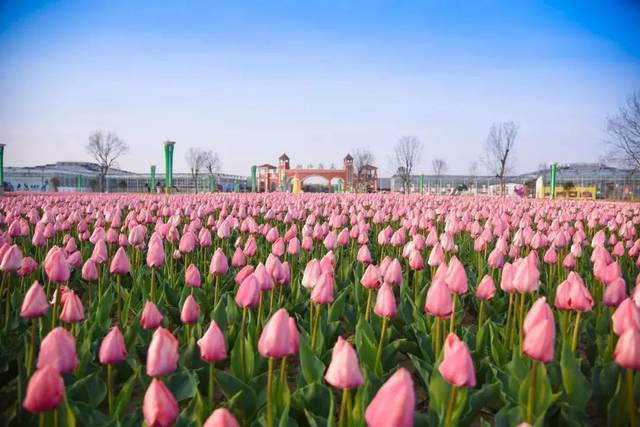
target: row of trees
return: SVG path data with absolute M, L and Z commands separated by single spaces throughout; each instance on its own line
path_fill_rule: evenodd
M 634 93 L 616 115 L 607 120 L 607 132 L 609 136 L 607 140 L 608 152 L 603 160 L 640 172 L 640 93 Z M 489 174 L 498 178 L 502 194 L 505 194 L 505 178 L 513 172 L 513 154 L 519 127 L 515 122 L 497 122 L 492 125 L 485 142 L 481 160 Z M 118 158 L 129 151 L 129 146 L 113 132 L 96 131 L 90 134 L 86 149 L 98 165 L 99 171 L 98 187 L 101 192 L 105 190 L 106 175 L 111 168 L 117 165 Z M 409 192 L 412 178 L 416 167 L 420 162 L 423 150 L 423 143 L 415 136 L 402 136 L 394 147 L 390 161 L 392 169 L 402 182 L 405 193 Z M 190 148 L 186 155 L 186 160 L 195 183 L 195 191 L 198 192 L 198 177 L 202 171 L 207 171 L 211 175 L 217 175 L 222 167 L 217 153 L 199 148 Z M 355 177 L 360 178 L 366 165 L 372 165 L 376 162 L 373 153 L 364 147 L 353 150 L 353 162 Z M 432 161 L 432 170 L 437 178 L 447 173 L 448 167 L 446 161 L 435 157 Z M 478 162 L 472 162 L 469 167 L 469 174 L 476 177 L 479 167 Z
M 499 179 L 501 188 L 501 193 L 504 194 L 505 188 L 505 178 L 513 171 L 513 151 L 519 128 L 514 122 L 500 122 L 492 125 L 485 143 L 483 154 L 481 158 L 488 172 Z M 394 152 L 391 160 L 392 168 L 401 181 L 405 192 L 409 192 L 415 167 L 420 161 L 423 149 L 423 143 L 415 136 L 403 136 L 394 147 Z M 432 170 L 437 179 L 448 172 L 447 162 L 441 158 L 433 158 L 432 163 Z M 478 174 L 478 162 L 471 162 L 469 169 L 469 173 L 474 176 Z
M 92 158 L 98 166 L 98 191 L 103 192 L 106 190 L 106 177 L 109 170 L 117 166 L 118 159 L 129 151 L 129 147 L 124 140 L 118 137 L 114 132 L 98 130 L 90 134 L 86 148 L 87 152 Z M 221 169 L 221 161 L 217 153 L 210 150 L 192 147 L 186 153 L 185 158 L 194 182 L 196 194 L 198 191 L 198 178 L 201 172 L 206 171 L 211 175 L 217 176 Z

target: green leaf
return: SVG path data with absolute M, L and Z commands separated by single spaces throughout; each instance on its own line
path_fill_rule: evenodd
M 93 373 L 81 379 L 76 381 L 67 388 L 66 392 L 69 399 L 73 402 L 80 402 L 88 404 L 90 406 L 98 406 L 104 399 L 107 392 L 105 383 L 103 381 L 97 373 Z
M 483 385 L 479 390 L 474 389 L 469 391 L 468 404 L 462 414 L 460 421 L 460 425 L 471 425 L 481 410 L 486 404 L 490 400 L 497 396 L 500 388 L 499 383 L 495 382 L 495 383 Z
M 321 381 L 326 368 L 322 362 L 309 347 L 309 346 L 306 334 L 302 333 L 301 332 L 299 342 L 299 352 L 301 369 L 304 380 L 308 384 Z
M 124 384 L 120 390 L 115 400 L 114 418 L 117 419 L 121 418 L 127 406 L 130 404 L 132 392 L 137 382 L 141 367 L 139 365 L 134 372 Z
M 591 395 L 591 389 L 590 385 L 581 371 L 579 365 L 578 361 L 568 345 L 565 344 L 562 350 L 560 363 L 563 388 L 564 392 L 562 396 L 563 400 L 567 401 L 574 410 L 572 416 L 573 418 L 577 414 L 581 414 L 584 419 L 586 419 L 586 408 Z
M 227 398 L 228 399 L 233 399 L 234 403 L 233 407 L 242 419 L 247 422 L 253 419 L 257 411 L 257 395 L 255 390 L 238 378 L 225 371 L 218 371 L 216 376 L 221 389 Z
M 321 383 L 311 383 L 294 391 L 291 397 L 291 406 L 296 409 L 302 411 L 308 411 L 313 414 L 320 417 L 326 417 L 330 409 L 330 401 L 332 393 L 330 389 Z
M 556 401 L 560 394 L 553 394 L 551 386 L 544 363 L 531 361 L 535 366 L 531 369 L 536 369 L 535 378 L 535 398 L 533 410 L 534 420 L 544 419 L 548 410 L 552 404 Z M 522 414 L 526 414 L 529 397 L 529 388 L 532 378 L 530 373 L 520 385 L 518 397 L 519 397 L 519 404 Z
M 196 394 L 198 382 L 195 373 L 184 369 L 180 369 L 166 378 L 166 384 L 172 393 L 177 402 L 180 402 L 187 399 L 193 398 Z

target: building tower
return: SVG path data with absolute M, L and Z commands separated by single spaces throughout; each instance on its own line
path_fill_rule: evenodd
M 353 186 L 353 157 L 348 153 L 343 160 L 343 168 L 345 172 L 345 182 L 344 191 L 348 192 L 352 190 Z
M 279 185 L 282 191 L 284 190 L 286 185 L 286 170 L 288 170 L 290 166 L 289 164 L 290 160 L 288 156 L 284 153 L 279 157 L 278 170 L 278 175 Z

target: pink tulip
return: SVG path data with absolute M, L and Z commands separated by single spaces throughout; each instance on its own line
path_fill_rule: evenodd
M 21 267 L 23 258 L 22 253 L 19 247 L 15 244 L 11 246 L 5 251 L 1 259 L 0 264 L 0 270 L 7 272 L 11 272 L 16 273 Z
M 112 364 L 119 363 L 127 359 L 127 351 L 124 338 L 118 327 L 114 326 L 104 338 L 99 349 L 99 361 L 103 364 Z
M 234 280 L 237 285 L 239 285 L 243 282 L 245 278 L 252 274 L 254 271 L 254 267 L 251 265 L 246 265 L 240 269 L 236 275 L 235 274 Z
M 98 273 L 97 269 L 96 264 L 90 257 L 84 264 L 82 268 L 82 272 L 81 272 L 83 280 L 91 282 L 97 281 L 98 277 Z
M 378 291 L 374 308 L 374 313 L 381 317 L 389 318 L 395 316 L 397 312 L 397 308 L 395 298 L 392 287 L 385 282 Z
M 38 356 L 37 367 L 40 368 L 49 365 L 55 368 L 59 373 L 64 374 L 70 373 L 75 369 L 79 362 L 76 353 L 76 344 L 72 335 L 62 327 L 56 327 L 45 336 L 41 343 Z
M 146 367 L 147 375 L 157 377 L 167 375 L 175 371 L 177 367 L 178 357 L 178 341 L 168 330 L 158 326 L 153 335 L 147 353 Z
M 288 325 L 289 327 L 289 334 L 290 342 L 289 351 L 288 355 L 294 355 L 298 352 L 299 342 L 299 333 L 295 319 L 293 317 L 289 317 Z
M 144 419 L 148 426 L 153 427 L 167 427 L 173 425 L 179 414 L 179 407 L 174 397 L 171 392 L 161 380 L 154 378 L 144 395 L 143 406 L 143 411 Z
M 193 288 L 201 288 L 201 276 L 198 268 L 194 264 L 190 264 L 188 268 L 186 269 L 185 274 L 185 286 Z
M 415 394 L 411 374 L 404 368 L 400 368 L 383 384 L 369 404 L 365 413 L 365 417 L 368 427 L 413 427 L 415 403 Z
M 339 389 L 347 389 L 356 388 L 365 383 L 359 364 L 357 355 L 353 347 L 345 340 L 340 336 L 333 348 L 331 361 L 324 377 L 326 382 L 332 386 Z
M 229 268 L 226 256 L 220 247 L 214 253 L 211 260 L 209 268 L 209 273 L 214 275 L 221 276 L 227 273 Z
M 548 363 L 552 361 L 554 357 L 555 343 L 555 323 L 553 315 L 545 297 L 540 297 L 533 305 L 525 317 L 523 325 L 524 336 L 523 347 L 523 352 L 531 359 Z
M 197 342 L 200 349 L 200 354 L 203 361 L 210 363 L 214 363 L 226 359 L 227 355 L 226 345 L 223 334 L 214 320 L 212 320 L 206 332 Z
M 366 288 L 371 289 L 376 289 L 380 286 L 382 279 L 381 273 L 379 268 L 373 264 L 369 264 L 366 269 L 364 274 L 359 282 Z
M 147 301 L 144 306 L 140 320 L 140 323 L 143 328 L 147 330 L 159 328 L 158 327 L 162 324 L 163 316 L 154 303 L 150 301 Z
M 247 308 L 252 308 L 257 306 L 259 302 L 260 295 L 260 291 L 258 282 L 254 274 L 252 273 L 245 278 L 240 285 L 236 293 L 235 301 L 240 307 Z
M 315 287 L 322 274 L 322 270 L 319 260 L 313 259 L 306 264 L 301 283 L 304 288 L 310 289 Z
M 478 299 L 483 300 L 491 300 L 495 296 L 496 288 L 493 279 L 490 275 L 485 275 L 480 282 L 476 291 L 475 295 Z
M 24 297 L 20 313 L 20 316 L 26 318 L 36 318 L 44 316 L 47 312 L 49 307 L 49 302 L 47 301 L 47 297 L 42 286 L 36 280 L 29 289 Z
M 193 295 L 188 295 L 186 299 L 183 304 L 180 317 L 182 323 L 186 324 L 197 323 L 200 313 L 200 308 Z
M 74 291 L 70 291 L 63 305 L 63 307 L 59 317 L 62 322 L 69 323 L 74 323 L 81 322 L 84 318 L 84 307 L 81 300 L 78 295 Z
M 357 261 L 363 264 L 371 264 L 372 262 L 372 256 L 367 245 L 362 245 L 359 249 L 356 257 Z
M 334 299 L 334 295 L 335 279 L 331 273 L 323 273 L 320 277 L 318 283 L 313 289 L 310 297 L 311 301 L 317 304 L 330 304 Z
M 434 267 L 436 267 L 440 265 L 444 260 L 444 251 L 440 243 L 436 243 L 433 247 L 431 251 L 427 262 L 429 266 Z
M 159 268 L 163 266 L 165 258 L 164 248 L 160 240 L 154 240 L 153 243 L 150 241 L 147 253 L 146 259 L 146 263 L 148 267 L 153 268 Z
M 289 316 L 286 310 L 281 308 L 269 319 L 263 329 L 258 342 L 258 350 L 261 355 L 265 357 L 280 358 L 288 355 L 291 347 L 289 324 Z
M 45 261 L 45 271 L 49 279 L 50 280 L 55 283 L 64 283 L 68 281 L 70 276 L 70 269 L 68 264 L 61 249 L 57 248 L 49 255 Z
M 32 274 L 37 271 L 38 267 L 38 263 L 31 257 L 27 256 L 28 257 L 23 257 L 21 265 L 17 272 L 19 276 L 24 277 L 28 276 Z
M 629 328 L 625 331 L 624 331 L 618 340 L 613 355 L 614 361 L 624 369 L 640 370 L 640 330 L 633 328 Z
M 621 336 L 627 329 L 635 329 L 640 330 L 640 308 L 637 307 L 631 298 L 627 298 L 619 304 L 612 316 L 612 327 L 614 332 L 617 336 Z
M 399 286 L 402 282 L 402 268 L 400 263 L 398 259 L 394 257 L 389 264 L 384 274 L 384 282 L 385 282 L 392 286 Z
M 228 409 L 224 408 L 218 408 L 211 414 L 204 424 L 204 427 L 240 427 L 238 422 Z
M 605 287 L 605 290 L 603 296 L 603 304 L 610 307 L 617 307 L 621 302 L 627 298 L 627 291 L 625 282 L 622 277 L 617 277 L 607 284 Z
M 531 293 L 538 289 L 540 282 L 539 278 L 540 274 L 536 263 L 529 257 L 518 260 L 517 264 L 514 264 L 515 270 L 513 281 L 513 285 L 518 292 L 523 293 Z M 535 252 L 531 252 L 531 254 L 535 254 Z
M 241 248 L 237 247 L 232 257 L 231 264 L 233 267 L 237 268 L 245 266 L 246 262 L 246 257 Z
M 454 334 L 450 333 L 447 337 L 444 344 L 444 354 L 443 359 L 438 368 L 438 371 L 447 382 L 457 387 L 474 387 L 476 384 L 476 379 L 474 365 L 467 345 Z
M 434 280 L 429 288 L 427 292 L 425 306 L 425 312 L 441 318 L 449 318 L 452 312 L 453 308 L 451 291 L 444 281 L 445 280 Z
M 101 264 L 108 260 L 109 253 L 106 244 L 104 240 L 100 239 L 95 242 L 91 257 L 96 263 Z
M 37 370 L 30 378 L 27 386 L 26 395 L 22 405 L 26 410 L 32 413 L 43 413 L 55 409 L 61 404 L 64 399 L 64 382 L 62 377 L 58 371 L 51 365 L 47 365 Z
M 460 295 L 466 293 L 468 288 L 468 282 L 466 273 L 464 267 L 455 255 L 450 260 L 445 278 L 445 282 L 453 294 L 454 293 Z

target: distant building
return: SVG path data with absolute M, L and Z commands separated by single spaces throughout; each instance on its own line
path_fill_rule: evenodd
M 84 162 L 58 162 L 53 164 L 25 167 L 5 167 L 4 180 L 7 191 L 27 191 L 31 192 L 46 191 L 56 191 L 65 192 L 77 190 L 87 192 L 96 191 L 98 187 L 99 173 L 99 167 L 96 163 Z M 108 171 L 106 182 L 106 192 L 148 192 L 164 185 L 164 173 L 155 173 L 155 183 L 150 183 L 150 173 L 136 173 L 113 168 Z M 210 180 L 208 173 L 201 173 L 198 178 L 198 187 L 203 191 L 211 191 L 210 184 L 215 181 L 217 191 L 246 191 L 248 187 L 248 178 L 243 176 L 227 174 L 216 174 L 214 180 Z M 194 182 L 190 173 L 173 173 L 173 184 L 178 192 L 194 192 Z

